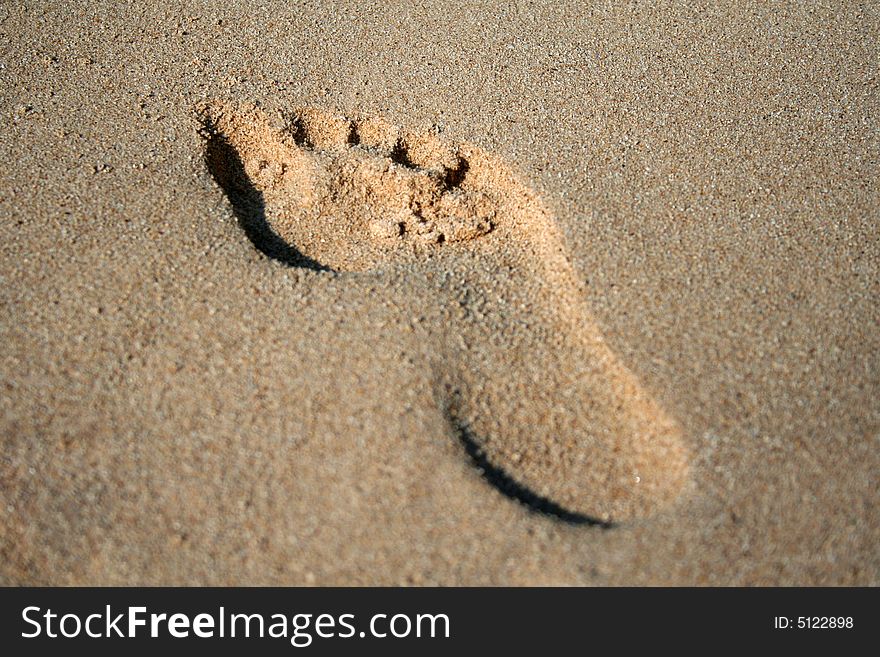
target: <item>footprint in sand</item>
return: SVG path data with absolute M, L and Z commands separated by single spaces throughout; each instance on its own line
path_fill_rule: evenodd
M 449 359 L 440 376 L 441 404 L 451 430 L 487 480 L 502 492 L 535 510 L 568 522 L 608 526 L 617 521 L 648 516 L 674 500 L 687 479 L 689 457 L 676 424 L 610 350 L 590 320 L 583 289 L 569 264 L 553 218 L 538 198 L 503 161 L 470 145 L 449 143 L 434 132 L 406 131 L 378 117 L 347 118 L 315 107 L 273 117 L 258 108 L 210 104 L 200 109 L 208 168 L 229 199 L 246 235 L 264 254 L 293 266 L 351 276 L 364 271 L 381 272 L 396 264 L 464 271 L 469 285 L 459 297 L 461 325 L 436 326 L 437 339 L 481 344 L 477 352 Z

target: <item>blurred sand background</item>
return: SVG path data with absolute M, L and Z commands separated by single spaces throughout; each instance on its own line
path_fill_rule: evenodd
M 880 532 L 877 503 L 880 450 L 880 205 L 878 201 L 878 8 L 876 3 L 762 3 L 224 2 L 0 4 L 0 305 L 0 581 L 5 584 L 879 584 Z M 548 209 L 576 276 L 587 323 L 641 388 L 677 424 L 689 463 L 678 497 L 607 529 L 567 524 L 524 508 L 489 486 L 455 441 L 436 401 L 436 373 L 447 357 L 434 338 L 446 328 L 446 301 L 417 267 L 383 275 L 329 275 L 281 265 L 260 254 L 243 234 L 228 200 L 207 168 L 196 106 L 214 100 L 274 107 L 312 105 L 352 115 L 369 113 L 475 145 L 518 170 Z M 493 316 L 474 323 L 477 357 L 492 350 Z M 456 272 L 478 297 L 487 275 Z M 516 390 L 518 376 L 500 368 L 490 374 Z M 540 333 L 531 332 L 526 346 L 541 354 Z

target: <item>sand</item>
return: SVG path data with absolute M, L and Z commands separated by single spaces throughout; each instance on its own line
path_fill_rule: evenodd
M 875 6 L 729 3 L 722 6 L 523 3 L 242 3 L 225 0 L 207 8 L 201 3 L 34 3 L 0 8 L 0 157 L 0 378 L 0 583 L 13 584 L 876 585 L 880 579 L 880 521 L 877 504 L 880 428 L 880 242 L 878 238 L 878 18 Z

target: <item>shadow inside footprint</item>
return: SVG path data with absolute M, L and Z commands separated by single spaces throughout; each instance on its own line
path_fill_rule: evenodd
M 276 233 L 268 222 L 263 194 L 251 181 L 237 151 L 223 135 L 206 128 L 204 134 L 206 140 L 205 159 L 208 170 L 229 199 L 239 224 L 248 238 L 257 249 L 269 257 L 290 266 L 304 268 L 316 271 L 333 271 L 331 268 L 302 253 Z
M 468 424 L 449 413 L 449 421 L 451 426 L 472 462 L 487 482 L 505 496 L 518 502 L 531 511 L 568 524 L 592 526 L 609 529 L 614 527 L 614 523 L 567 509 L 550 499 L 540 495 L 515 479 L 501 467 L 494 464 L 490 461 Z

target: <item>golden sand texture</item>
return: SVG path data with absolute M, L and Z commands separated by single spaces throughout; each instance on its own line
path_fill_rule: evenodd
M 207 9 L 200 3 L 35 3 L 0 8 L 0 118 L 0 304 L 0 582 L 7 584 L 878 584 L 880 565 L 877 501 L 880 427 L 880 255 L 878 246 L 877 11 L 866 5 L 544 3 L 240 3 L 223 1 Z

